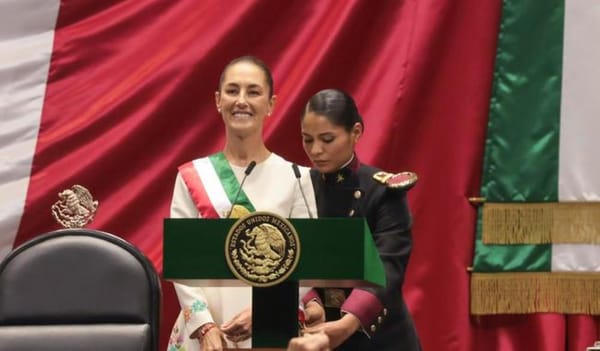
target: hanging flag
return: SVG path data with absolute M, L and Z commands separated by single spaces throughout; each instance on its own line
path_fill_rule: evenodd
M 38 134 L 54 38 L 54 31 L 60 3 L 58 0 L 24 0 L 0 3 L 0 78 L 0 200 L 0 260 L 12 249 L 23 211 Z
M 409 49 L 412 45 L 417 1 L 389 2 L 341 1 L 235 1 L 235 5 L 219 0 L 145 0 L 15 0 L 0 2 L 0 260 L 15 247 L 41 234 L 62 228 L 53 218 L 51 207 L 59 200 L 58 194 L 77 185 L 85 187 L 98 204 L 94 220 L 85 227 L 119 235 L 137 247 L 161 270 L 163 219 L 167 217 L 178 165 L 222 150 L 225 137 L 224 125 L 214 101 L 221 71 L 230 60 L 243 55 L 255 55 L 267 63 L 273 74 L 277 106 L 265 123 L 264 134 L 267 147 L 298 164 L 309 164 L 302 148 L 299 117 L 307 98 L 324 87 L 332 86 L 346 90 L 355 97 L 366 120 L 375 119 L 374 125 L 391 126 L 383 136 L 374 129 L 360 140 L 365 162 L 379 157 L 378 165 L 391 171 L 405 170 L 409 152 L 391 159 L 387 150 L 399 148 L 411 131 L 401 126 L 413 119 L 408 113 L 398 113 L 403 103 Z M 171 283 L 163 281 L 162 345 L 166 343 L 179 308 Z
M 600 36 L 600 2 L 579 0 L 524 1 L 504 0 L 500 27 L 484 159 L 481 195 L 484 200 L 479 212 L 471 288 L 471 314 L 490 314 L 549 312 L 586 314 L 600 314 L 600 168 L 598 154 L 600 147 L 600 99 L 597 95 L 600 90 L 600 46 L 595 44 Z

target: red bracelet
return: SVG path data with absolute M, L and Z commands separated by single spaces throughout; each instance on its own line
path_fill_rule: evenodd
M 203 337 L 214 327 L 217 325 L 214 323 L 207 323 L 201 327 L 200 330 L 200 335 Z

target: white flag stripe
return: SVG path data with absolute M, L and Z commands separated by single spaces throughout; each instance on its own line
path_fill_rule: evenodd
M 10 0 L 0 2 L 0 186 L 0 260 L 12 249 L 23 211 L 40 122 L 47 78 L 53 44 L 54 30 L 60 4 L 58 0 Z
M 590 201 L 600 201 L 600 46 L 597 41 L 600 36 L 600 1 L 578 0 L 565 0 L 565 8 L 562 87 L 561 92 L 561 105 L 559 171 L 559 201 L 585 200 Z
M 600 46 L 596 44 L 600 35 L 600 1 L 576 0 L 565 0 L 565 10 L 563 51 L 563 68 L 561 96 L 560 144 L 559 159 L 559 201 L 600 201 L 600 94 L 600 65 Z M 554 244 L 552 248 L 552 271 L 600 271 L 600 245 L 582 245 Z
M 207 156 L 193 161 L 194 166 L 199 174 L 208 196 L 219 216 L 223 217 L 231 208 L 231 203 L 215 170 L 212 163 Z
M 568 244 L 555 244 L 552 248 L 552 271 L 575 271 L 600 272 L 600 246 L 596 245 Z

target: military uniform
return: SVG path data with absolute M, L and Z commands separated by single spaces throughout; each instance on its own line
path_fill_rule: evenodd
M 336 350 L 375 350 L 379 351 L 394 350 L 404 350 L 411 351 L 420 350 L 420 345 L 412 319 L 404 302 L 401 290 L 411 248 L 411 226 L 412 222 L 407 203 L 406 192 L 416 181 L 416 175 L 413 179 L 410 174 L 404 174 L 401 178 L 366 165 L 361 165 L 356 157 L 348 165 L 337 172 L 329 174 L 322 174 L 313 169 L 311 173 L 316 198 L 319 217 L 365 217 L 384 265 L 388 287 L 343 289 L 313 289 L 303 299 L 305 303 L 315 298 L 326 308 L 327 321 L 339 319 L 343 313 L 351 313 L 358 317 L 363 329 L 352 336 Z

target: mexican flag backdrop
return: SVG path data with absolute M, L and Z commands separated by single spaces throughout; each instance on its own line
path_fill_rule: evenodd
M 594 137 L 597 133 L 598 31 L 592 28 L 600 17 L 597 0 L 529 1 L 523 6 L 512 0 L 316 0 L 294 1 L 266 0 L 0 0 L 0 257 L 27 240 L 58 227 L 49 210 L 61 191 L 77 184 L 87 187 L 99 204 L 97 215 L 88 227 L 114 233 L 134 244 L 150 258 L 159 272 L 162 267 L 162 220 L 167 216 L 177 166 L 221 150 L 225 133 L 213 99 L 221 69 L 234 57 L 252 53 L 265 61 L 273 71 L 278 104 L 265 126 L 266 146 L 296 163 L 308 165 L 301 146 L 299 117 L 306 100 L 318 90 L 331 87 L 344 89 L 354 96 L 367 125 L 357 151 L 361 160 L 390 172 L 410 170 L 419 174 L 419 182 L 408 194 L 414 220 L 412 253 L 403 286 L 424 350 L 474 351 L 499 350 L 581 351 L 598 338 L 595 319 L 588 314 L 541 313 L 505 315 L 472 315 L 470 282 L 480 274 L 515 269 L 489 259 L 504 256 L 503 244 L 474 244 L 478 211 L 468 198 L 486 196 L 486 204 L 540 202 L 554 206 L 558 199 L 594 201 L 597 192 L 587 185 L 597 182 Z M 171 283 L 163 281 L 162 351 L 179 308 Z M 532 150 L 518 135 L 492 137 L 487 125 L 498 131 L 528 130 L 536 145 Z M 547 259 L 550 243 L 516 244 Z M 514 240 L 524 234 L 516 230 L 506 239 L 504 229 L 491 240 Z M 562 192 L 563 172 L 577 185 Z M 535 166 L 531 163 L 546 159 L 555 166 Z M 557 234 L 539 234 L 540 240 L 554 239 Z M 495 158 L 504 153 L 512 156 L 507 162 Z M 513 163 L 521 167 L 516 172 L 504 169 Z M 554 125 L 551 131 L 542 125 L 549 119 Z M 484 151 L 485 146 L 495 146 L 499 152 Z M 512 179 L 514 186 L 496 184 Z M 513 209 L 505 215 L 516 220 Z M 523 64 L 541 63 L 527 69 Z M 477 274 L 466 271 L 473 265 Z
M 547 312 L 600 314 L 600 202 L 600 110 L 600 44 L 600 2 L 561 0 L 528 2 L 504 0 L 498 43 L 485 150 L 481 195 L 485 200 L 480 212 L 472 281 L 472 314 L 488 314 Z

